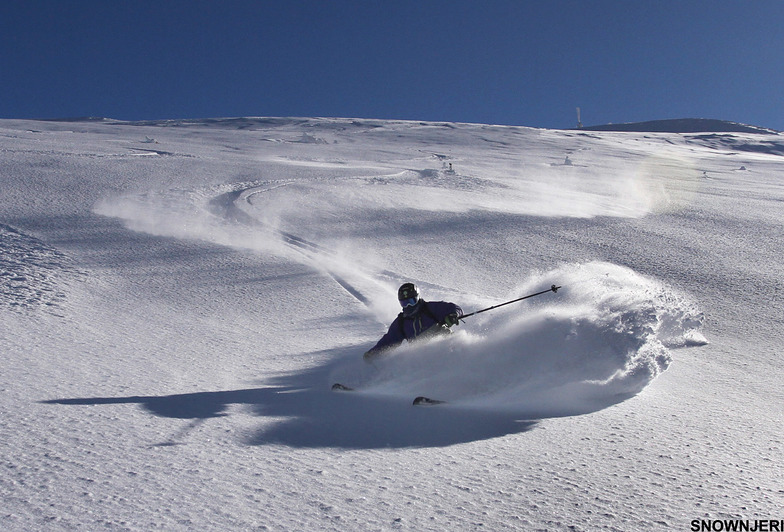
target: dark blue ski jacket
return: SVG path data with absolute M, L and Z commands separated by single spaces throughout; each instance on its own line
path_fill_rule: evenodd
M 426 332 L 439 331 L 449 331 L 444 324 L 445 318 L 450 314 L 456 314 L 460 318 L 463 314 L 462 308 L 453 303 L 440 301 L 436 302 L 428 302 L 421 299 L 416 305 L 400 313 L 390 326 L 387 332 L 378 342 L 375 346 L 365 353 L 365 357 L 373 356 L 388 348 L 398 345 L 405 340 L 411 341 Z

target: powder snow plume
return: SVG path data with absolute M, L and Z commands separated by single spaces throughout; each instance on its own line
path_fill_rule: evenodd
M 566 265 L 552 271 L 533 275 L 515 294 L 525 294 L 545 290 L 554 283 L 563 285 L 559 291 L 469 318 L 449 337 L 404 345 L 372 364 L 353 361 L 337 369 L 332 376 L 335 380 L 348 382 L 368 393 L 383 395 L 425 395 L 463 406 L 509 411 L 533 418 L 572 415 L 598 410 L 637 394 L 671 364 L 673 348 L 707 343 L 700 331 L 703 318 L 698 308 L 685 296 L 659 282 L 621 266 L 600 262 Z

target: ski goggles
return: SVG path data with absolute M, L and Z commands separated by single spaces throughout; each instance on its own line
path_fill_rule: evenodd
M 405 299 L 399 300 L 400 303 L 402 308 L 404 308 L 415 305 L 418 301 L 418 298 L 407 298 L 409 299 Z

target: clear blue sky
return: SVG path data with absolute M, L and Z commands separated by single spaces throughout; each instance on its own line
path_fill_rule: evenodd
M 557 128 L 574 127 L 578 105 L 585 125 L 687 117 L 725 119 L 784 130 L 784 1 L 780 0 L 475 0 L 277 0 L 273 1 L 223 0 L 1 0 L 0 5 L 0 118 L 36 118 L 102 116 L 127 120 L 251 116 L 326 116 L 471 122 Z

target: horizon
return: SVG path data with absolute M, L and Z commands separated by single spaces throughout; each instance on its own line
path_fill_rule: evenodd
M 571 130 L 581 121 L 586 126 L 691 118 L 712 119 L 784 131 L 783 101 L 778 89 L 784 82 L 780 66 L 784 41 L 777 28 L 784 17 L 784 3 L 768 0 L 755 2 L 711 1 L 636 3 L 603 0 L 587 4 L 566 0 L 547 2 L 496 0 L 479 5 L 467 0 L 395 3 L 343 1 L 329 3 L 295 0 L 281 5 L 240 0 L 225 3 L 173 0 L 160 5 L 148 0 L 128 4 L 86 0 L 71 6 L 52 0 L 0 4 L 0 69 L 11 82 L 0 87 L 0 118 L 41 120 L 103 117 L 126 121 L 199 119 L 227 117 L 314 117 L 473 123 Z
M 570 128 L 540 128 L 533 126 L 490 124 L 471 122 L 428 121 L 411 119 L 383 119 L 364 117 L 287 116 L 239 116 L 179 118 L 174 119 L 124 120 L 111 117 L 93 116 L 83 116 L 81 117 L 63 117 L 28 119 L 0 119 L 1 120 L 25 120 L 47 122 L 61 122 L 66 123 L 110 121 L 122 124 L 140 125 L 157 125 L 168 122 L 186 122 L 196 125 L 203 122 L 246 120 L 344 120 L 378 122 L 414 122 L 438 124 L 442 123 L 474 125 L 497 127 L 516 127 L 538 129 L 599 131 L 614 132 L 650 132 L 673 133 L 719 132 L 782 133 L 781 131 L 761 126 L 711 118 L 679 118 L 634 122 L 582 125 Z M 730 127 L 722 128 L 722 123 Z

